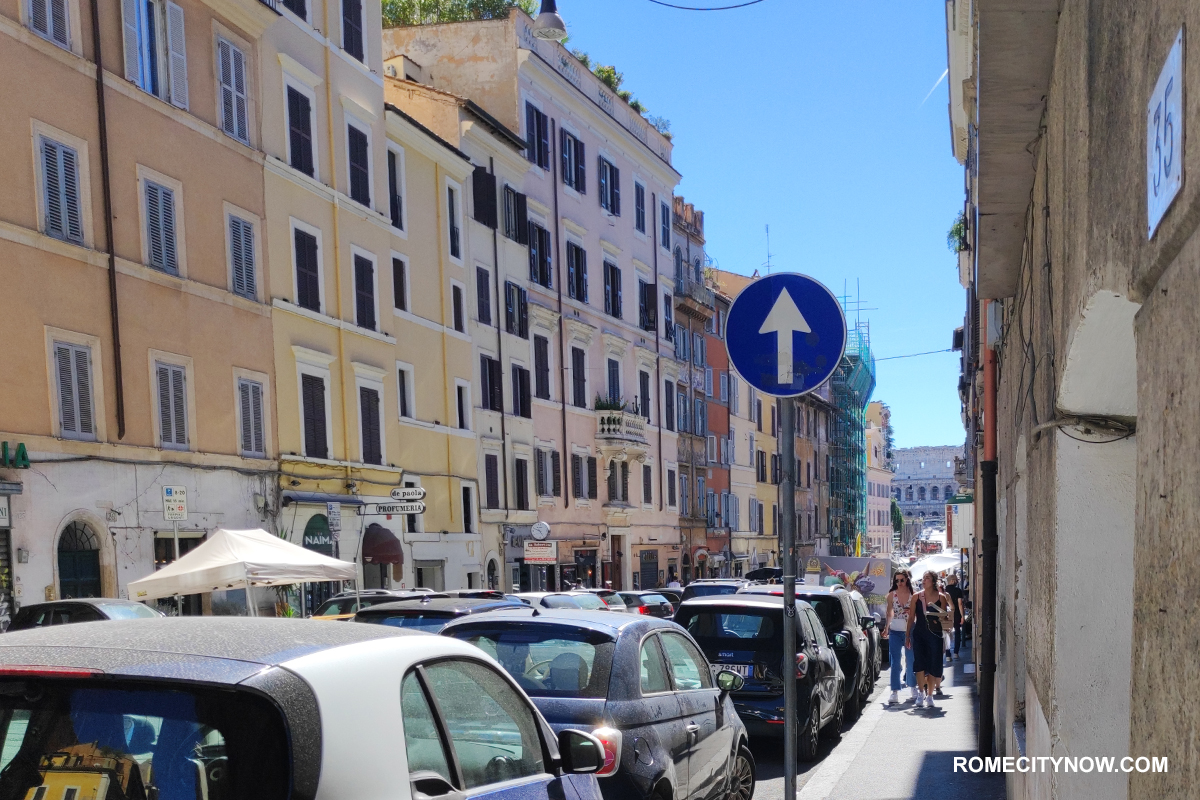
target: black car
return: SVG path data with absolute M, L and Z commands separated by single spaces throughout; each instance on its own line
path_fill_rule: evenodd
M 415 597 L 436 596 L 443 597 L 449 595 L 431 593 L 423 590 L 401 590 L 365 589 L 360 591 L 346 591 L 335 595 L 320 605 L 310 616 L 315 619 L 343 621 L 351 620 L 357 611 L 376 605 Z
M 749 581 L 774 582 L 782 581 L 783 573 L 782 568 L 761 567 L 747 572 L 743 577 Z
M 32 604 L 22 607 L 13 618 L 7 630 L 14 631 L 73 623 L 122 619 L 158 618 L 163 616 L 160 612 L 140 602 L 111 598 L 80 598 Z
M 674 606 L 665 596 L 656 590 L 618 592 L 625 604 L 627 613 L 651 616 L 670 619 L 674 612 Z
M 879 621 L 869 608 L 864 597 L 858 590 L 849 592 L 858 615 L 859 625 L 869 640 L 870 646 L 869 662 L 873 671 L 872 684 L 878 680 L 885 658 L 887 642 L 886 637 L 879 628 Z
M 834 650 L 846 679 L 843 691 L 845 699 L 845 715 L 851 719 L 857 718 L 869 696 L 875 681 L 874 673 L 870 666 L 870 643 L 863 630 L 851 594 L 841 586 L 831 587 L 796 584 L 796 598 L 805 600 L 812 606 L 833 642 Z M 782 595 L 782 585 L 753 585 L 741 589 L 739 593 Z
M 783 669 L 796 669 L 799 730 L 797 737 L 800 759 L 807 762 L 816 759 L 820 732 L 839 737 L 843 721 L 845 677 L 836 658 L 830 638 L 811 605 L 799 599 L 796 604 L 796 652 L 793 659 L 785 656 L 782 645 L 783 597 L 769 594 L 741 594 L 685 600 L 674 619 L 694 637 L 708 658 L 719 668 L 736 671 L 746 681 L 741 689 L 733 692 L 733 702 L 748 731 L 754 736 L 783 737 L 785 720 Z
M 657 593 L 660 594 L 664 597 L 671 603 L 673 607 L 677 607 L 682 598 L 682 589 L 662 588 L 653 590 Z
M 498 661 L 523 688 L 556 732 L 573 728 L 590 731 L 606 745 L 606 767 L 598 774 L 605 800 L 653 799 L 749 800 L 753 794 L 756 770 L 745 730 L 729 693 L 742 687 L 742 678 L 727 670 L 716 675 L 694 640 L 675 624 L 666 620 L 575 609 L 527 610 L 460 619 L 447 626 L 441 634 L 475 644 Z
M 691 582 L 684 590 L 681 597 L 681 602 L 700 597 L 734 594 L 743 586 L 748 585 L 748 581 L 744 579 L 732 578 L 728 579 L 703 579 Z
M 521 603 L 506 599 L 468 598 L 456 598 L 428 595 L 423 597 L 376 605 L 359 611 L 354 617 L 355 622 L 372 624 L 437 633 L 447 624 L 457 618 L 491 611 L 528 608 Z

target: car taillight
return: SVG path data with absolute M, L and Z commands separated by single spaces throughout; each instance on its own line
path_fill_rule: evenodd
M 647 606 L 643 605 L 637 607 L 638 613 L 644 615 L 646 615 L 650 613 Z
M 0 665 L 0 677 L 47 677 L 70 678 L 88 678 L 103 674 L 101 670 L 73 667 L 30 665 Z
M 796 656 L 796 674 L 797 678 L 803 678 L 806 676 L 808 667 L 808 659 L 806 654 L 802 653 L 798 653 Z
M 615 774 L 619 768 L 622 739 L 622 732 L 614 728 L 602 727 L 592 731 L 593 735 L 600 740 L 603 746 L 605 759 L 603 768 L 594 774 L 598 777 L 606 777 Z

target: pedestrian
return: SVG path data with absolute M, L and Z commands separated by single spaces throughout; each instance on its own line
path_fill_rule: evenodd
M 906 646 L 912 649 L 914 656 L 914 667 L 918 689 L 917 707 L 935 708 L 933 697 L 943 675 L 942 634 L 948 623 L 949 598 L 938 589 L 936 572 L 928 571 L 923 574 L 921 591 L 913 596 L 910 605 L 907 626 Z
M 899 703 L 898 694 L 901 688 L 901 657 L 904 663 L 904 684 L 910 688 L 911 699 L 916 700 L 918 695 L 914 674 L 914 657 L 912 649 L 906 642 L 908 623 L 909 608 L 913 595 L 910 572 L 905 569 L 899 569 L 894 573 L 891 589 L 885 601 L 887 612 L 886 626 L 888 637 L 891 681 L 891 693 L 888 705 Z
M 958 584 L 957 574 L 952 573 L 948 576 L 946 594 L 950 599 L 953 612 L 953 659 L 958 659 L 960 654 L 962 638 L 962 625 L 965 614 L 964 601 L 965 594 Z

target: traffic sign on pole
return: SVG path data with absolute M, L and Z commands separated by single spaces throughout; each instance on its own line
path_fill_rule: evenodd
M 847 326 L 840 302 L 824 285 L 805 275 L 782 273 L 755 280 L 739 294 L 728 312 L 726 342 L 731 364 L 743 380 L 762 393 L 780 397 L 795 397 L 814 390 L 831 377 L 841 360 L 847 344 Z
M 784 623 L 782 641 L 785 654 L 796 653 L 797 621 L 795 591 L 797 564 L 795 549 L 796 519 L 795 505 L 796 469 L 795 446 L 796 408 L 792 398 L 811 392 L 833 376 L 843 356 L 847 342 L 847 323 L 839 301 L 824 285 L 804 275 L 783 273 L 752 281 L 736 298 L 727 315 L 725 340 L 731 365 L 748 384 L 764 394 L 785 399 L 780 406 L 780 441 L 781 464 L 779 549 L 783 578 Z M 794 798 L 799 746 L 815 750 L 816 742 L 799 742 L 799 736 L 811 736 L 807 723 L 802 735 L 796 689 L 796 671 L 790 668 L 791 658 L 786 655 L 783 673 L 784 705 L 784 798 Z
M 186 521 L 188 517 L 186 486 L 162 486 L 163 510 L 165 521 Z

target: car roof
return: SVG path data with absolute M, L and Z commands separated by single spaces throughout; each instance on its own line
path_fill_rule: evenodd
M 796 584 L 796 590 L 797 594 L 828 595 L 843 596 L 848 594 L 844 586 L 817 586 L 806 584 Z
M 99 625 L 64 625 L 9 632 L 0 637 L 0 663 L 57 666 L 76 666 L 122 675 L 149 677 L 166 677 L 222 683 L 237 683 L 267 668 L 310 655 L 397 636 L 419 636 L 424 635 L 383 626 L 334 624 L 315 620 L 225 617 L 169 617 L 156 619 L 115 620 Z
M 35 609 L 41 607 L 54 605 L 75 604 L 94 606 L 107 605 L 130 606 L 146 606 L 145 603 L 124 599 L 116 598 L 90 597 L 88 598 L 70 598 L 22 605 L 20 610 Z
M 493 609 L 514 608 L 518 607 L 516 601 L 494 598 L 467 598 L 440 596 L 427 596 L 402 599 L 397 601 L 373 605 L 357 613 L 364 615 L 376 615 L 393 611 L 410 611 L 415 609 L 442 612 L 477 613 Z
M 766 594 L 731 594 L 727 595 L 696 597 L 685 600 L 680 606 L 680 611 L 701 607 L 712 606 L 729 606 L 775 608 L 782 607 L 784 598 L 780 595 Z M 796 605 L 809 605 L 801 599 Z
M 668 620 L 637 615 L 615 614 L 609 611 L 589 610 L 569 608 L 547 609 L 532 609 L 528 607 L 511 611 L 498 611 L 490 614 L 485 618 L 462 618 L 447 625 L 443 632 L 471 624 L 493 624 L 497 622 L 570 625 L 609 634 L 615 638 L 623 629 L 639 624 L 646 624 L 651 628 L 675 626 Z
M 739 585 L 750 583 L 745 579 L 739 578 L 710 578 L 708 579 L 699 579 L 691 581 L 688 585 L 702 584 L 705 585 L 724 585 L 728 584 Z
M 631 590 L 618 592 L 623 595 L 628 594 L 637 596 L 641 596 L 653 594 L 657 594 L 661 595 L 662 590 L 656 589 L 649 590 Z

